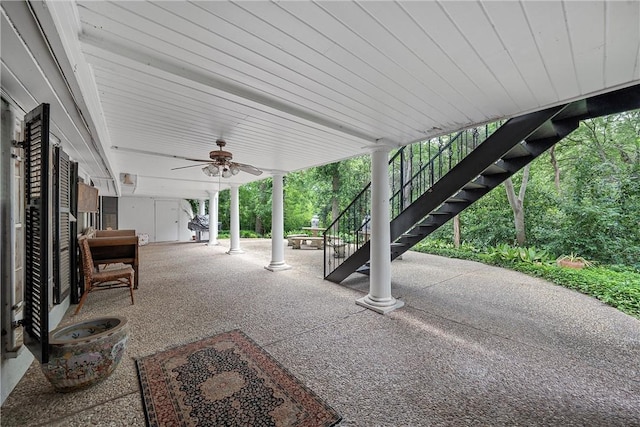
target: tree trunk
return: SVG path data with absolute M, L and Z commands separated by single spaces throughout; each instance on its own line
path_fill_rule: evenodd
M 403 160 L 402 165 L 403 169 L 402 196 L 402 210 L 406 209 L 411 203 L 412 184 L 409 183 L 411 180 L 413 173 L 412 163 L 413 159 L 413 152 L 409 146 L 403 155 Z
M 525 215 L 523 203 L 529 176 L 530 164 L 528 164 L 523 171 L 523 177 L 519 193 L 516 195 L 512 180 L 509 177 L 505 182 L 505 188 L 508 200 L 514 215 L 514 221 L 516 236 L 516 242 L 518 246 L 524 246 L 526 242 Z
M 525 224 L 524 209 L 520 209 L 514 212 L 514 220 L 516 235 L 516 242 L 518 246 L 525 246 L 526 241 Z
M 340 181 L 338 173 L 334 173 L 332 180 L 332 222 L 336 220 L 340 212 L 339 209 L 339 199 L 338 201 L 339 193 Z
M 461 233 L 460 226 L 460 219 L 459 215 L 455 215 L 453 219 L 453 230 L 454 234 L 453 238 L 454 242 L 454 246 L 457 250 L 460 246 Z
M 264 226 L 260 211 L 256 209 L 255 227 L 255 231 L 258 235 L 262 235 L 264 232 Z M 267 202 L 266 189 L 266 181 L 264 180 L 260 182 L 259 191 L 259 199 L 261 204 L 265 204 Z
M 255 231 L 258 235 L 262 235 L 263 233 L 263 225 L 262 220 L 260 216 L 256 216 L 255 225 Z
M 551 147 L 550 152 L 550 156 L 551 156 L 550 160 L 554 170 L 554 181 L 557 192 L 560 196 L 561 192 L 560 179 L 560 171 L 556 156 L 555 155 L 555 145 Z

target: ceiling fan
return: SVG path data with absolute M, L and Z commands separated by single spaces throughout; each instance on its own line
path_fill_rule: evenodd
M 202 170 L 206 175 L 214 177 L 219 176 L 226 178 L 236 175 L 241 171 L 249 173 L 257 176 L 261 175 L 263 171 L 251 165 L 234 162 L 232 162 L 232 153 L 231 153 L 222 149 L 226 146 L 226 142 L 222 139 L 216 140 L 216 145 L 220 148 L 209 153 L 210 160 L 205 160 L 186 158 L 184 159 L 197 162 L 208 163 Z M 174 168 L 170 170 L 184 169 L 201 165 L 191 165 L 187 166 Z

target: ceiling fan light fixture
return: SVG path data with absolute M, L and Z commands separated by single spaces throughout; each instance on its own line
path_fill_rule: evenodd
M 185 158 L 183 159 L 198 162 L 206 162 L 208 164 L 202 168 L 203 173 L 210 177 L 220 177 L 229 178 L 238 174 L 242 171 L 249 173 L 256 176 L 261 175 L 263 171 L 253 166 L 245 164 L 239 164 L 232 161 L 232 154 L 229 152 L 222 149 L 226 144 L 224 140 L 218 139 L 215 144 L 220 148 L 209 153 L 210 160 L 204 160 Z M 183 167 L 172 168 L 172 170 L 188 168 L 192 166 L 185 166 Z M 179 156 L 171 156 L 177 158 Z
M 218 176 L 219 174 L 219 167 L 216 165 L 211 164 L 206 166 L 201 170 L 208 176 Z

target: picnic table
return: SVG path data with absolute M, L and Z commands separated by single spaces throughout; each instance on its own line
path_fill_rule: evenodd
M 304 245 L 313 247 L 317 249 L 322 249 L 324 246 L 324 236 L 309 236 L 291 235 L 287 236 L 287 240 L 292 243 L 292 249 L 301 249 L 301 246 Z
M 318 237 L 319 234 L 324 232 L 326 229 L 327 228 L 317 227 L 302 227 L 302 230 L 306 230 L 311 232 L 312 237 Z

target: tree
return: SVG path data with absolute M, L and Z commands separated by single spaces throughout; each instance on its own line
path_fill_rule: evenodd
M 339 161 L 328 165 L 321 166 L 315 169 L 315 172 L 318 178 L 331 182 L 331 185 L 329 193 L 331 212 L 330 222 L 333 222 L 339 214 L 340 210 L 339 200 L 340 198 L 339 190 L 340 192 L 340 174 L 341 170 Z
M 460 215 L 456 215 L 453 219 L 453 238 L 454 246 L 455 248 L 459 248 L 461 243 L 461 236 L 460 219 Z
M 318 198 L 318 212 L 324 223 L 328 225 L 336 219 L 339 214 L 365 186 L 370 181 L 370 160 L 369 156 L 362 156 L 323 166 L 313 169 L 313 175 L 315 183 L 313 189 L 317 192 Z
M 550 161 L 553 168 L 554 174 L 554 182 L 556 190 L 558 194 L 561 194 L 560 175 L 560 170 L 557 159 L 555 153 L 556 145 L 552 146 L 549 152 L 550 156 Z
M 524 169 L 519 191 L 517 195 L 516 195 L 512 179 L 508 178 L 504 183 L 508 201 L 513 212 L 516 238 L 516 243 L 520 246 L 524 246 L 526 242 L 525 219 L 524 199 L 528 182 L 531 164 L 527 164 Z
M 299 230 L 304 226 L 309 226 L 312 215 L 315 213 L 317 202 L 316 204 L 317 193 L 314 189 L 316 184 L 313 180 L 313 171 L 299 171 L 286 174 L 284 185 L 284 228 L 286 232 Z
M 259 236 L 271 232 L 271 206 L 272 178 L 267 178 L 262 180 L 245 184 L 239 188 L 240 220 L 241 229 L 246 230 L 254 230 Z

